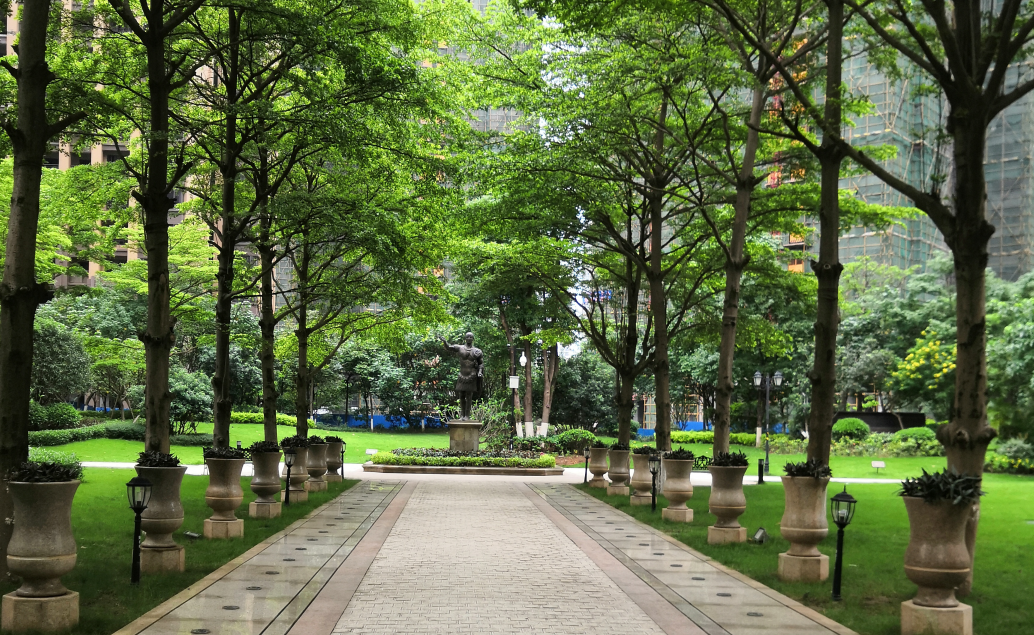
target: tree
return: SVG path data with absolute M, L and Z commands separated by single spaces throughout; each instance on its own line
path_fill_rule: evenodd
M 90 369 L 91 363 L 90 357 L 76 334 L 69 329 L 58 323 L 50 321 L 37 321 L 34 330 L 33 354 L 31 379 L 32 383 L 31 396 L 40 405 L 68 401 L 89 390 L 91 383 Z
M 112 403 L 118 404 L 121 412 L 121 418 L 125 420 L 125 408 L 121 405 L 128 404 L 131 415 L 136 401 L 130 398 L 134 387 L 143 385 L 145 374 L 145 360 L 142 342 L 136 339 L 117 340 L 94 336 L 86 338 L 85 346 L 92 361 L 91 374 L 94 391 L 109 396 Z
M 70 92 L 50 67 L 53 51 L 48 54 L 52 6 L 50 0 L 21 4 L 16 67 L 6 61 L 1 63 L 15 83 L 15 107 L 6 111 L 0 123 L 12 145 L 14 158 L 10 215 L 8 219 L 3 274 L 0 284 L 0 377 L 4 377 L 0 390 L 0 470 L 5 473 L 28 458 L 28 423 L 33 350 L 33 327 L 36 308 L 53 297 L 49 284 L 36 279 L 36 241 L 40 212 L 40 192 L 44 157 L 53 139 L 71 125 L 83 119 L 85 115 L 68 97 Z M 7 574 L 6 553 L 12 527 L 5 523 L 0 526 L 0 573 Z M 5 487 L 0 494 L 0 517 L 12 518 L 12 503 Z
M 170 311 L 169 218 L 173 193 L 192 166 L 184 158 L 181 131 L 171 126 L 170 103 L 205 61 L 194 58 L 186 39 L 185 22 L 204 4 L 204 0 L 171 0 L 141 1 L 135 6 L 127 0 L 108 0 L 111 12 L 100 12 L 96 26 L 106 32 L 99 39 L 101 56 L 106 62 L 97 79 L 104 87 L 101 98 L 118 119 L 105 130 L 116 144 L 122 143 L 135 130 L 141 133 L 138 140 L 145 156 L 144 160 L 123 159 L 123 164 L 136 181 L 132 196 L 142 208 L 144 244 L 146 252 L 148 313 L 146 330 L 138 334 L 146 349 L 146 385 L 144 406 L 147 429 L 145 446 L 148 451 L 169 452 L 169 411 L 172 395 L 169 389 L 169 359 L 174 340 L 175 319 Z M 139 78 L 146 78 L 143 87 Z

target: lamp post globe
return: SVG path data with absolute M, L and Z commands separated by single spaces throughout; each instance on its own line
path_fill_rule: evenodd
M 837 542 L 832 593 L 832 599 L 837 602 L 842 600 L 841 591 L 844 531 L 853 519 L 857 502 L 846 490 L 846 485 L 842 492 L 832 496 L 830 510 L 834 522 L 838 528 L 837 537 Z
M 763 377 L 761 371 L 756 371 L 753 376 L 754 387 L 760 388 L 762 384 Z

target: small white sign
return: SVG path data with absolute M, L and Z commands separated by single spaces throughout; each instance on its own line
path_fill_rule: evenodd
M 878 475 L 879 469 L 884 468 L 885 470 L 886 466 L 884 461 L 872 461 L 871 466 L 876 469 Z
M 365 453 L 368 455 L 374 455 L 379 451 L 376 449 L 366 449 Z
M 509 389 L 519 389 L 519 376 L 509 376 Z

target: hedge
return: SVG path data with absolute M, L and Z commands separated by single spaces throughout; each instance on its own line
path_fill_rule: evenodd
M 672 443 L 696 443 L 713 444 L 714 440 L 714 435 L 713 431 L 672 431 L 671 436 Z M 754 446 L 756 443 L 756 435 L 753 433 L 730 433 L 730 444 L 735 445 Z
M 516 458 L 460 457 L 435 457 L 401 456 L 388 452 L 378 452 L 372 458 L 372 463 L 380 465 L 414 465 L 437 466 L 478 467 L 514 467 L 537 468 L 552 468 L 556 465 L 554 456 L 545 454 L 536 459 Z
M 869 426 L 863 420 L 856 418 L 845 418 L 836 422 L 832 428 L 832 438 L 836 440 L 851 439 L 862 440 L 868 437 L 871 433 Z
M 231 412 L 231 423 L 244 424 L 264 424 L 264 414 L 261 412 Z M 296 417 L 289 415 L 277 413 L 276 418 L 277 425 L 290 426 L 296 425 Z
M 107 424 L 100 424 L 92 426 L 60 430 L 29 431 L 29 445 L 36 447 L 63 445 L 69 443 L 99 438 L 107 438 Z
M 36 447 L 56 446 L 74 442 L 101 438 L 127 440 L 144 442 L 146 431 L 144 424 L 128 422 L 109 422 L 85 427 L 61 430 L 29 431 L 29 446 Z M 209 434 L 191 434 L 189 435 L 173 435 L 170 439 L 171 445 L 194 446 L 213 446 L 213 436 Z

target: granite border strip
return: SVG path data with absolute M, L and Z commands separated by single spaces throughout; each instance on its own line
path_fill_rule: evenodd
M 342 564 L 335 571 L 312 601 L 287 632 L 290 635 L 330 635 L 333 631 L 408 502 L 418 484 L 405 482 L 392 499 Z
M 489 467 L 448 466 L 389 465 L 365 463 L 362 468 L 364 472 L 377 473 L 424 474 L 444 474 L 522 476 L 562 476 L 565 470 L 561 467 L 551 468 Z
M 591 496 L 572 486 L 570 489 L 589 500 L 626 516 L 629 521 L 661 538 L 667 542 L 687 552 L 718 570 L 754 589 L 823 627 L 839 635 L 859 635 L 857 632 L 837 622 L 817 611 L 733 569 L 679 541 L 669 535 L 639 521 L 602 501 Z M 608 551 L 618 549 L 601 537 L 609 547 Z M 538 493 L 553 505 L 549 496 L 542 492 Z M 643 569 L 646 576 L 654 577 Z M 622 553 L 623 558 L 629 558 Z M 574 521 L 580 525 L 580 521 Z M 658 580 L 658 584 L 664 584 Z
M 272 535 L 192 584 L 116 631 L 113 635 L 137 635 L 153 625 L 168 614 L 208 588 L 263 551 L 336 502 L 342 497 L 369 482 L 359 481 L 336 497 L 280 531 Z
M 613 555 L 601 544 L 599 539 L 591 536 L 547 500 L 526 483 L 516 485 L 540 512 L 553 523 L 582 551 L 638 606 L 668 635 L 686 634 L 691 635 L 704 635 L 705 631 L 670 601 Z

